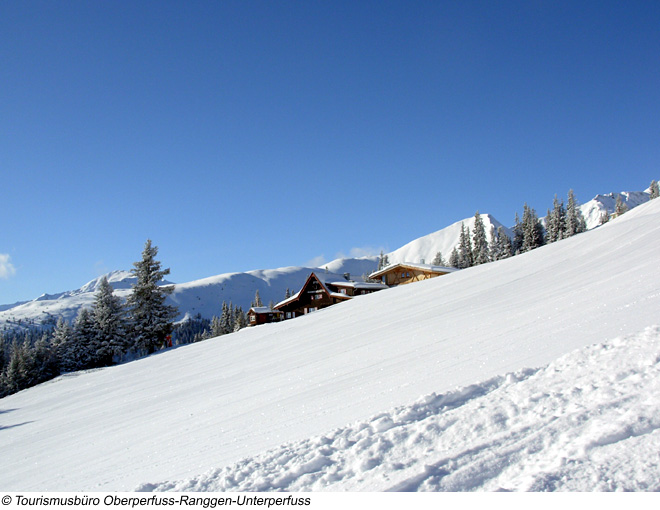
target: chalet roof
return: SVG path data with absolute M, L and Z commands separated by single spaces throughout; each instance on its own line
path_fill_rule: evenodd
M 440 274 L 444 274 L 459 271 L 459 269 L 451 267 L 439 266 L 427 264 L 406 262 L 403 262 L 392 264 L 384 268 L 369 275 L 370 278 L 377 278 L 394 270 L 398 270 L 400 268 L 414 269 Z
M 312 272 L 303 286 L 300 291 L 288 298 L 276 304 L 275 307 L 277 309 L 298 299 L 302 290 L 306 287 L 313 275 L 320 283 L 330 297 L 347 300 L 353 297 L 338 292 L 334 292 L 329 286 L 334 287 L 339 287 L 361 289 L 370 289 L 377 290 L 389 288 L 385 284 L 379 283 L 356 282 L 347 280 L 343 275 L 333 273 L 317 272 Z
M 261 306 L 263 307 L 251 307 L 249 311 L 253 311 L 257 314 L 275 313 L 279 313 L 279 311 L 278 310 L 274 310 L 269 307 L 265 306 Z

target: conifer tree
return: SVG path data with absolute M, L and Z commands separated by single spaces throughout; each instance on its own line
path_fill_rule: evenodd
M 491 237 L 491 246 L 490 250 L 491 254 L 491 259 L 495 261 L 504 259 L 512 256 L 512 244 L 510 239 L 501 225 L 495 233 L 494 228 Z
M 470 232 L 469 227 L 465 227 L 463 223 L 461 226 L 461 232 L 459 240 L 458 257 L 459 268 L 463 269 L 466 268 L 474 266 L 472 252 L 472 246 L 470 238 Z
M 211 326 L 210 333 L 212 337 L 215 337 L 220 336 L 224 334 L 221 324 L 220 318 L 216 316 L 213 316 L 211 322 Z
M 51 339 L 48 333 L 44 333 L 40 339 L 35 344 L 30 357 L 30 364 L 29 371 L 28 386 L 33 386 L 53 378 L 60 374 L 59 361 L 55 347 L 51 344 Z
M 475 215 L 474 230 L 472 238 L 472 257 L 474 266 L 489 262 L 488 243 L 484 224 L 479 212 L 478 210 Z
M 92 311 L 94 336 L 93 341 L 94 357 L 96 366 L 108 366 L 112 364 L 115 357 L 119 358 L 127 352 L 130 345 L 125 328 L 125 310 L 119 297 L 114 295 L 113 289 L 105 276 L 100 280 Z
M 254 307 L 262 307 L 263 305 L 258 289 L 257 289 L 255 293 L 255 296 L 254 301 L 253 301 L 251 306 Z
M 656 180 L 652 180 L 650 186 L 650 199 L 654 199 L 659 197 L 660 195 L 660 191 L 658 183 Z
M 435 256 L 432 262 L 432 265 L 437 266 L 444 266 L 446 265 L 444 260 L 440 251 L 438 251 Z
M 513 229 L 512 252 L 514 256 L 520 253 L 522 248 L 524 232 L 523 231 L 523 226 L 520 220 L 518 213 L 516 211 L 515 217 L 515 221 L 512 231 Z
M 548 211 L 546 218 L 546 243 L 552 243 L 562 239 L 565 237 L 565 221 L 566 211 L 564 207 L 563 201 L 559 201 L 556 194 L 553 201 L 553 207 L 552 211 Z
M 586 231 L 586 222 L 580 209 L 572 188 L 568 194 L 568 199 L 566 207 L 565 226 L 564 230 L 565 234 L 565 237 L 570 237 L 578 233 Z
M 244 312 L 243 311 L 242 307 L 238 306 L 236 310 L 235 316 L 234 331 L 238 331 L 241 329 L 245 328 L 247 325 L 247 320 Z
M 222 311 L 220 319 L 220 325 L 222 334 L 226 334 L 230 333 L 233 329 L 231 323 L 231 314 L 229 306 L 226 302 L 223 302 L 222 307 Z M 258 296 L 258 290 L 257 292 L 257 298 Z
M 526 252 L 541 246 L 544 244 L 544 234 L 542 225 L 534 209 L 525 204 L 522 221 L 523 236 L 523 240 L 521 248 L 521 252 Z
M 161 269 L 161 263 L 155 259 L 159 248 L 152 246 L 151 240 L 147 240 L 142 255 L 142 259 L 134 264 L 134 268 L 131 272 L 138 278 L 128 299 L 131 324 L 133 331 L 135 348 L 149 354 L 164 345 L 166 337 L 173 331 L 173 320 L 178 313 L 176 308 L 165 304 L 166 297 L 173 291 L 173 287 L 164 287 L 158 285 L 170 271 L 169 269 Z
M 457 247 L 454 247 L 450 255 L 449 264 L 450 267 L 459 268 L 460 264 L 459 255 Z
M 90 310 L 82 307 L 74 323 L 71 347 L 67 354 L 68 370 L 78 370 L 90 368 L 93 366 L 95 355 L 92 349 L 95 342 L 95 331 L 94 318 Z
M 381 250 L 380 255 L 378 261 L 378 268 L 377 270 L 379 271 L 389 265 L 389 260 L 388 256 L 384 254 L 383 250 Z
M 628 211 L 628 207 L 623 201 L 620 194 L 618 194 L 616 200 L 615 209 L 615 213 L 618 217 Z
M 12 394 L 28 387 L 30 363 L 29 362 L 30 354 L 29 343 L 27 338 L 21 342 L 15 340 L 12 344 L 10 351 L 9 361 L 5 373 L 4 381 L 6 394 Z
M 61 317 L 60 317 L 53 332 L 52 344 L 57 353 L 60 363 L 61 370 L 65 372 L 74 371 L 77 369 L 71 358 L 75 355 L 74 337 L 73 328 Z

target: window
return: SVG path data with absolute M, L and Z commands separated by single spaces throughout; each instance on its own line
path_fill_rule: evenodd
M 251 315 L 250 318 L 250 322 L 254 323 L 255 321 L 256 323 L 256 317 L 255 315 Z
M 341 291 L 340 292 L 345 295 L 347 294 L 347 290 L 343 288 L 339 290 Z

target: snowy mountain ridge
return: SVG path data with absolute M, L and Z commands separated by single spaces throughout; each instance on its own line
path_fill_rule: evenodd
M 283 299 L 287 288 L 293 292 L 297 291 L 312 271 L 327 271 L 339 274 L 349 273 L 356 281 L 377 268 L 377 256 L 370 257 L 337 259 L 319 268 L 296 266 L 274 269 L 222 274 L 184 283 L 175 284 L 175 289 L 168 302 L 178 307 L 180 313 L 177 320 L 185 320 L 200 315 L 208 319 L 219 314 L 224 301 L 231 302 L 247 311 L 257 289 L 264 303 L 277 303 Z M 19 323 L 52 323 L 59 317 L 72 322 L 82 307 L 91 307 L 101 276 L 77 289 L 52 295 L 45 294 L 33 300 L 0 307 L 0 327 L 14 327 Z M 475 217 L 470 217 L 435 232 L 414 240 L 387 254 L 390 263 L 403 262 L 430 263 L 439 251 L 447 262 L 453 249 L 459 242 L 461 228 L 463 224 L 473 232 Z M 580 206 L 589 230 L 599 226 L 603 212 L 613 213 L 617 196 L 631 209 L 649 200 L 650 189 L 642 192 L 625 192 L 600 195 Z M 117 295 L 125 299 L 135 281 L 131 271 L 117 270 L 106 275 Z M 509 237 L 513 233 L 490 214 L 483 213 L 482 218 L 489 241 L 492 230 L 502 226 Z

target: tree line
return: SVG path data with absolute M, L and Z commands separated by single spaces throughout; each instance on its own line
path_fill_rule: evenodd
M 178 312 L 176 308 L 165 304 L 165 300 L 174 288 L 157 285 L 171 270 L 161 268 L 161 263 L 155 259 L 158 249 L 148 240 L 142 253 L 142 259 L 135 263 L 132 272 L 136 277 L 136 282 L 125 304 L 115 295 L 106 277 L 101 278 L 92 307 L 81 309 L 72 325 L 60 318 L 53 329 L 27 332 L 22 340 L 16 339 L 9 341 L 4 336 L 0 338 L 0 397 L 13 393 L 48 380 L 62 373 L 108 366 L 118 362 L 147 355 L 167 345 L 171 340 L 171 334 L 174 328 L 173 321 Z
M 587 230 L 587 225 L 573 191 L 569 190 L 566 204 L 555 195 L 552 209 L 547 209 L 544 226 L 534 209 L 524 204 L 522 218 L 516 213 L 512 239 L 507 235 L 503 227 L 491 230 L 491 241 L 487 241 L 484 223 L 477 210 L 472 233 L 463 223 L 458 245 L 452 251 L 449 260 L 445 262 L 440 252 L 436 253 L 433 265 L 456 267 L 461 269 L 514 256 L 569 237 Z M 625 213 L 629 209 L 618 195 L 614 213 L 615 217 Z M 650 187 L 650 198 L 655 199 L 660 195 L 657 182 L 653 180 Z M 604 214 L 601 218 L 601 224 L 610 220 L 610 214 Z

